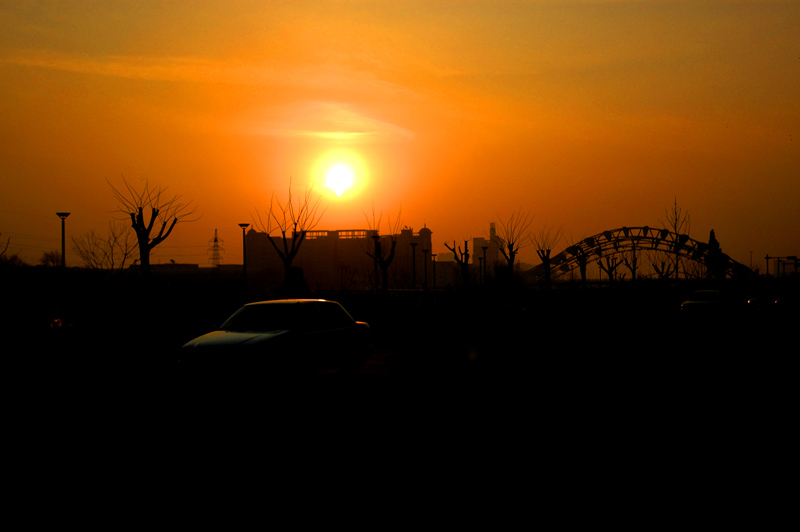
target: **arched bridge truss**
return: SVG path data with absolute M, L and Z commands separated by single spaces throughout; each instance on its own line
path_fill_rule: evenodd
M 631 256 L 640 252 L 657 251 L 673 256 L 677 255 L 705 266 L 709 266 L 709 244 L 695 240 L 684 234 L 673 233 L 666 229 L 657 229 L 645 227 L 627 227 L 606 231 L 584 239 L 578 243 L 570 246 L 550 259 L 550 278 L 556 278 L 580 268 L 581 263 L 592 264 L 600 260 L 615 256 Z M 719 271 L 727 277 L 738 277 L 752 275 L 753 271 L 722 253 L 718 257 Z M 531 279 L 540 280 L 545 278 L 545 264 L 541 264 L 528 272 Z

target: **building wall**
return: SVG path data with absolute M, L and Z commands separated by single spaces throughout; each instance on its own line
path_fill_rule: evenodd
M 366 253 L 374 251 L 373 231 L 361 229 L 356 230 L 318 231 L 308 232 L 292 265 L 303 269 L 305 279 L 312 290 L 365 290 L 374 288 L 375 269 L 373 259 Z M 431 231 L 425 227 L 415 234 L 410 228 L 403 229 L 396 237 L 395 259 L 389 269 L 389 286 L 393 289 L 411 288 L 415 272 L 418 289 L 423 287 L 427 256 L 428 273 L 431 277 Z M 248 275 L 270 286 L 278 286 L 283 282 L 284 272 L 282 262 L 265 233 L 250 229 L 245 236 Z M 380 237 L 384 255 L 388 255 L 392 239 L 387 235 Z M 283 243 L 279 237 L 273 237 L 276 244 L 283 250 Z M 412 256 L 417 270 L 412 269 Z M 411 243 L 416 243 L 416 249 L 412 251 Z
M 472 264 L 477 266 L 482 262 L 478 259 L 483 259 L 484 253 L 482 247 L 486 246 L 485 261 L 486 259 L 487 272 L 492 272 L 496 263 L 503 258 L 499 251 L 496 238 L 496 230 L 494 222 L 490 224 L 489 238 L 473 238 L 473 248 L 471 252 Z

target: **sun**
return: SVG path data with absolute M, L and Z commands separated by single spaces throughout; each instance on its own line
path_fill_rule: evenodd
M 363 155 L 351 149 L 343 148 L 333 148 L 322 152 L 317 158 L 313 159 L 309 171 L 312 182 L 331 200 L 345 202 L 356 198 L 368 188 L 371 174 L 366 160 Z
M 353 185 L 355 180 L 353 171 L 349 167 L 342 164 L 336 164 L 327 171 L 325 185 L 326 186 L 334 191 L 338 197 L 341 197 L 345 191 Z

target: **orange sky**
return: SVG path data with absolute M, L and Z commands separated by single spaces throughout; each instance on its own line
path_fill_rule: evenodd
M 487 235 L 488 224 L 521 208 L 534 212 L 533 231 L 554 224 L 575 240 L 621 226 L 659 226 L 674 199 L 691 215 L 691 237 L 705 241 L 714 228 L 723 250 L 742 263 L 764 266 L 763 256 L 798 255 L 800 245 L 800 1 L 607 0 L 469 1 L 190 2 L 132 1 L 23 2 L 0 0 L 0 234 L 24 260 L 35 264 L 44 251 L 60 249 L 60 222 L 54 212 L 68 210 L 67 237 L 105 229 L 116 204 L 106 181 L 159 184 L 197 205 L 201 220 L 179 225 L 152 260 L 208 264 L 209 241 L 217 228 L 225 245 L 224 263 L 241 263 L 241 223 L 267 209 L 272 192 L 284 193 L 291 177 L 297 191 L 320 176 L 326 163 L 351 161 L 358 185 L 339 198 L 325 192 L 326 211 L 319 229 L 364 228 L 373 207 L 417 230 L 425 224 L 433 230 L 434 252 L 445 251 L 443 242 Z M 538 264 L 531 247 L 521 258 Z M 77 257 L 68 249 L 67 262 L 77 266 Z

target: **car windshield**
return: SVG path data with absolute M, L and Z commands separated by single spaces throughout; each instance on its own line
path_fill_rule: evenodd
M 235 332 L 263 332 L 296 329 L 301 322 L 300 311 L 300 305 L 294 304 L 263 304 L 242 307 L 220 326 L 220 330 Z
M 220 326 L 220 330 L 234 332 L 265 332 L 283 330 L 318 330 L 339 328 L 353 326 L 354 322 L 351 316 L 338 304 L 331 302 L 287 302 L 244 306 L 235 313 Z

